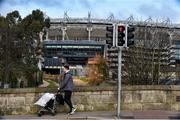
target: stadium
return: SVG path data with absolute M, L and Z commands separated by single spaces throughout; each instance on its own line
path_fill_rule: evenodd
M 179 79 L 179 74 L 180 52 L 180 25 L 176 24 L 172 24 L 169 19 L 160 22 L 158 21 L 153 21 L 150 17 L 146 20 L 142 21 L 135 21 L 132 16 L 125 20 L 115 20 L 113 16 L 111 16 L 106 19 L 101 19 L 91 18 L 91 15 L 89 13 L 87 18 L 71 18 L 65 12 L 64 18 L 52 19 L 50 21 L 51 25 L 49 29 L 46 30 L 46 38 L 44 41 L 44 45 L 47 51 L 45 55 L 45 59 L 44 70 L 50 72 L 55 70 L 57 75 L 59 68 L 63 65 L 64 61 L 66 62 L 75 68 L 80 65 L 83 68 L 86 64 L 89 58 L 94 57 L 97 53 L 109 59 L 112 66 L 113 62 L 112 56 L 108 56 L 112 53 L 108 51 L 117 51 L 112 49 L 108 49 L 106 43 L 107 38 L 106 37 L 106 26 L 110 26 L 114 23 L 120 23 L 127 24 L 131 25 L 135 27 L 135 36 L 134 40 L 135 42 L 135 46 L 143 46 L 148 49 L 147 52 L 150 57 L 145 60 L 149 60 L 153 57 L 151 56 L 155 57 L 160 58 L 159 62 L 160 60 L 159 70 L 167 72 L 175 73 L 175 77 Z M 127 61 L 126 58 L 131 57 L 131 56 L 125 54 L 129 51 L 133 54 L 131 50 L 125 50 L 123 54 L 124 62 Z M 53 44 L 60 45 L 55 47 L 56 49 L 55 54 L 51 54 L 53 47 L 49 48 L 48 49 L 47 45 L 55 45 Z M 61 52 L 60 48 L 65 44 L 70 47 L 65 52 Z M 68 50 L 69 52 L 73 51 L 75 56 L 71 56 L 67 57 Z M 161 59 L 156 51 L 157 48 L 161 48 L 161 55 L 160 53 Z M 114 59 L 114 63 L 117 62 L 117 56 L 116 52 L 112 52 L 116 59 Z M 79 53 L 79 51 L 85 51 L 78 55 L 74 53 Z M 154 52 L 151 51 L 152 45 Z M 117 64 L 113 65 L 116 69 Z M 81 46 L 82 50 L 78 47 L 76 46 Z M 93 48 L 99 46 L 99 48 L 95 49 Z M 59 51 L 57 48 L 59 47 Z M 63 63 L 62 59 L 63 57 Z

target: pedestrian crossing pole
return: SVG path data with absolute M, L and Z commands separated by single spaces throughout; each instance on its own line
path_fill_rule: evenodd
M 115 23 L 113 25 L 113 47 L 117 48 L 118 50 L 118 79 L 117 84 L 118 84 L 117 88 L 118 86 L 117 97 L 117 117 L 120 118 L 121 108 L 121 79 L 122 75 L 121 74 L 122 60 L 122 51 L 123 47 L 126 47 L 124 46 L 119 46 L 118 43 L 118 25 L 119 24 Z M 126 41 L 126 38 L 125 39 Z M 127 44 L 127 41 L 126 42 Z
M 121 67 L 122 69 L 122 47 L 118 47 L 118 93 L 117 108 L 117 117 L 120 118 L 121 110 L 121 87 L 122 89 L 121 85 L 122 77 L 121 71 L 122 71 Z
M 116 46 L 118 49 L 118 89 L 117 93 L 118 91 L 117 106 L 117 117 L 120 118 L 121 116 L 121 101 L 122 99 L 121 100 L 122 91 L 121 93 L 122 89 L 122 83 L 121 85 L 122 81 L 122 50 L 126 48 L 128 48 L 128 35 L 130 34 L 127 34 L 134 31 L 134 29 L 130 30 L 127 24 L 116 24 L 116 40 L 115 38 L 116 42 Z M 134 36 L 132 32 L 131 35 L 132 33 L 132 38 L 131 36 L 132 40 Z M 133 43 L 135 42 L 131 43 L 131 45 L 135 44 Z
M 118 49 L 118 89 L 117 94 L 118 92 L 117 101 L 117 117 L 120 118 L 121 116 L 121 92 L 122 86 L 121 88 L 122 84 L 121 86 L 122 80 L 122 51 L 124 47 L 127 47 L 125 46 L 119 46 L 118 43 L 118 24 L 116 24 L 116 40 L 115 38 L 116 42 L 116 46 Z M 125 37 L 125 41 L 127 44 L 127 40 L 126 42 L 127 39 Z

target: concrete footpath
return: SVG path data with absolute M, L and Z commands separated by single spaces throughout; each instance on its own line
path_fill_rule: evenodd
M 51 120 L 118 120 L 118 118 L 116 116 L 116 112 L 109 112 L 102 111 L 98 112 L 77 112 L 73 115 L 68 115 L 65 113 L 58 113 L 54 116 L 52 116 L 49 114 L 48 113 L 40 117 L 39 118 L 36 114 L 28 115 L 16 115 L 0 116 L 0 119 L 8 120 L 9 119 L 19 120 L 24 119 L 39 119 L 46 120 L 44 119 Z M 154 120 L 158 119 L 166 120 L 164 119 L 173 120 L 180 120 L 180 112 L 164 111 L 152 110 L 154 111 L 135 111 L 131 112 L 127 111 L 122 111 L 121 114 L 121 118 L 119 119 L 130 119 L 128 120 L 135 119 L 154 119 Z

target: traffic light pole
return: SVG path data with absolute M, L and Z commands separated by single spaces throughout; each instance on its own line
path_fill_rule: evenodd
M 123 46 L 118 46 L 118 26 L 116 23 L 115 30 L 115 40 L 116 46 L 118 49 L 118 89 L 117 93 L 118 91 L 117 102 L 117 117 L 120 118 L 121 106 L 121 73 L 122 59 L 122 52 Z
M 128 44 L 127 37 L 128 39 L 128 32 L 127 28 L 128 30 L 128 25 L 124 24 L 115 24 L 117 23 L 113 24 L 113 45 L 111 45 L 117 48 L 118 48 L 118 82 L 117 80 L 118 84 L 117 99 L 117 117 L 120 118 L 121 116 L 121 89 L 122 73 L 121 75 L 122 71 L 121 69 L 122 67 L 122 51 L 124 47 L 126 48 Z
M 122 59 L 122 47 L 118 47 L 118 93 L 117 106 L 117 117 L 120 118 L 121 106 L 121 75 L 122 77 L 121 73 Z
M 126 25 L 125 28 L 125 46 L 127 49 L 128 46 L 128 42 L 127 44 L 128 37 L 127 39 L 128 35 L 128 25 Z
M 117 29 L 116 31 L 117 27 L 116 29 L 116 24 L 113 24 L 113 46 L 116 46 L 116 41 L 117 37 L 116 35 Z
M 134 29 L 134 28 L 129 26 L 128 24 L 116 24 L 114 28 L 115 28 L 115 40 L 116 46 L 118 49 L 118 91 L 117 106 L 117 117 L 120 118 L 121 116 L 120 117 L 121 113 L 121 94 L 122 84 L 121 86 L 122 78 L 122 52 L 123 48 L 127 48 L 129 46 L 134 44 L 134 41 L 128 41 L 129 39 L 133 39 L 134 37 L 134 33 L 133 35 Z

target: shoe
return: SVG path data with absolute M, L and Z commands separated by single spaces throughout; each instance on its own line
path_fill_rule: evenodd
M 72 115 L 75 113 L 76 109 L 77 108 L 72 108 L 72 110 L 67 114 Z

